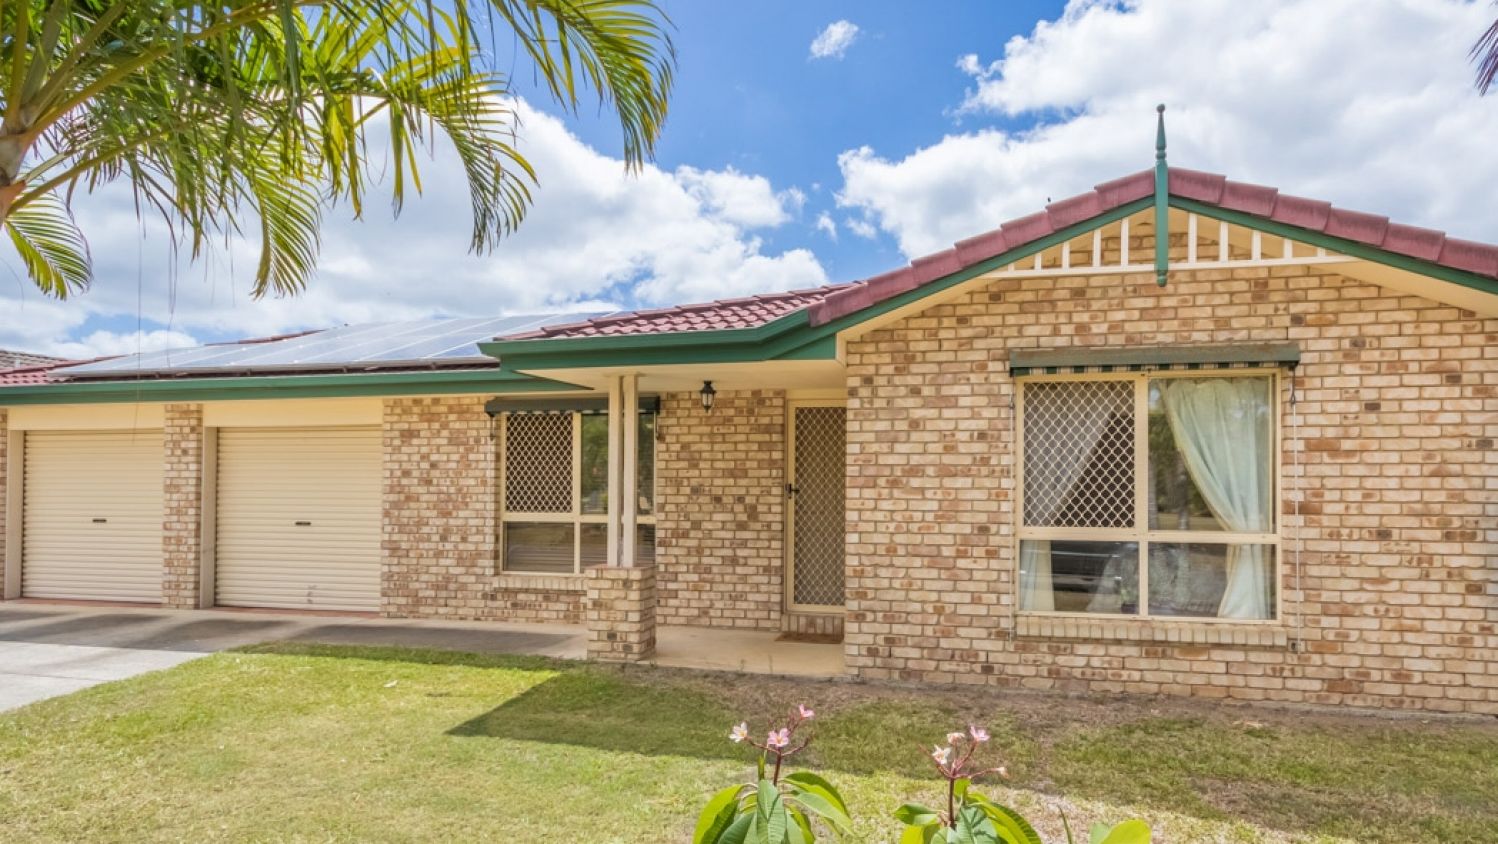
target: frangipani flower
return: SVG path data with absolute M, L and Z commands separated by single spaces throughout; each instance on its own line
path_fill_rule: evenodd
M 990 740 L 990 734 L 983 728 L 975 726 L 970 726 L 969 731 L 973 741 L 977 743 L 983 743 Z
M 733 727 L 730 734 L 730 740 L 736 743 L 740 743 L 748 739 L 748 729 L 746 721 L 739 724 Z
M 951 745 L 955 745 L 966 739 L 966 734 L 959 732 L 953 732 L 948 734 L 946 738 L 948 743 Z
M 952 752 L 952 747 L 935 747 L 931 755 L 938 765 L 946 765 L 950 760 Z
M 782 728 L 778 731 L 774 730 L 770 731 L 766 741 L 766 745 L 771 748 L 778 749 L 782 749 L 786 747 L 790 744 L 790 731 L 786 728 Z
M 813 718 L 815 714 L 813 710 L 807 707 L 803 703 L 798 706 L 798 713 L 801 719 L 805 720 L 809 720 Z

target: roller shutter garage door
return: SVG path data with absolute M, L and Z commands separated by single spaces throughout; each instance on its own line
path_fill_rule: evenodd
M 163 433 L 157 431 L 27 432 L 23 439 L 24 465 L 22 512 L 22 593 L 23 597 L 160 603 L 163 573 Z
M 218 606 L 377 611 L 380 597 L 381 463 L 381 434 L 378 427 L 321 427 L 317 428 L 219 429 L 218 440 L 217 511 L 215 592 Z

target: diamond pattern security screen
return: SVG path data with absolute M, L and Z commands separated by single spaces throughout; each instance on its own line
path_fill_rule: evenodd
M 573 470 L 573 416 L 569 414 L 547 415 L 512 415 L 507 421 L 505 460 L 505 509 L 510 512 L 567 513 L 572 512 Z
M 1022 612 L 1264 622 L 1278 619 L 1280 541 L 1277 522 L 1277 377 L 1264 369 L 1219 367 L 1212 370 L 1086 373 L 1026 376 L 1019 381 L 1021 518 L 1017 530 L 1017 605 Z
M 795 412 L 794 545 L 792 604 L 804 606 L 840 606 L 844 605 L 845 473 L 845 410 L 841 407 L 796 407 Z
M 503 478 L 501 525 L 502 571 L 540 574 L 573 574 L 607 561 L 607 418 L 574 411 L 555 413 L 506 413 L 504 417 Z M 640 508 L 636 556 L 642 562 L 654 561 L 653 473 L 655 417 L 647 413 L 638 415 Z
M 1134 523 L 1135 459 L 1134 384 L 1129 381 L 1058 381 L 1026 384 L 1024 399 L 1024 524 L 1036 527 L 1127 527 Z

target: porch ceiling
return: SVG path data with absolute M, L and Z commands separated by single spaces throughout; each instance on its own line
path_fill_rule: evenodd
M 549 369 L 538 371 L 541 377 L 598 390 L 606 390 L 609 379 L 614 376 L 634 374 L 639 376 L 639 390 L 643 393 L 696 392 L 705 381 L 711 381 L 719 391 L 762 389 L 789 390 L 846 390 L 846 379 L 844 365 L 839 360 L 783 360 L 778 361 L 688 364 L 631 365 L 627 366 Z

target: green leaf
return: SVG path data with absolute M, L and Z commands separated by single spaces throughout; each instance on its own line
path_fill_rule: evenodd
M 954 798 L 958 803 L 963 802 L 971 784 L 971 778 L 961 778 L 954 781 L 952 785 Z
M 789 798 L 813 814 L 821 818 L 839 832 L 847 832 L 851 827 L 851 819 L 846 812 L 826 797 L 821 789 L 814 790 L 804 789 L 793 783 L 788 783 Z
M 844 800 L 836 788 L 831 782 L 816 774 L 808 771 L 797 771 L 784 777 L 783 780 L 794 784 L 803 790 L 818 793 L 835 806 L 846 816 L 850 813 Z
M 1012 839 L 1013 844 L 1044 844 L 1037 831 L 1018 813 L 1010 808 L 997 803 L 976 792 L 970 792 L 967 796 L 967 802 L 971 805 L 978 806 L 993 823 L 997 832 L 1005 839 Z
M 899 807 L 894 814 L 896 819 L 907 825 L 920 827 L 936 823 L 940 820 L 938 810 L 919 804 L 907 803 Z
M 726 829 L 718 840 L 718 844 L 747 844 L 750 840 L 754 822 L 756 816 L 750 812 L 741 815 Z
M 953 827 L 947 836 L 948 844 L 1001 844 L 1001 841 L 992 823 L 984 811 L 976 805 L 969 805 L 959 811 Z
M 758 798 L 756 808 L 758 840 L 761 844 L 784 844 L 787 832 L 787 828 L 790 823 L 782 798 L 776 785 L 769 780 L 760 780 L 758 787 Z
M 815 836 L 809 821 L 804 813 L 792 806 L 787 806 L 787 810 L 792 821 L 787 830 L 787 841 L 791 844 L 812 844 L 815 840 Z
M 934 844 L 939 841 L 944 843 L 946 839 L 945 830 L 935 823 L 923 826 L 907 826 L 899 840 L 899 844 Z
M 1092 844 L 1150 844 L 1151 838 L 1151 831 L 1149 826 L 1141 820 L 1131 819 L 1110 828 L 1102 824 L 1093 825 L 1091 832 Z
M 738 798 L 741 786 L 736 785 L 722 789 L 713 796 L 704 807 L 699 817 L 692 840 L 694 844 L 715 844 L 732 823 L 737 812 Z

